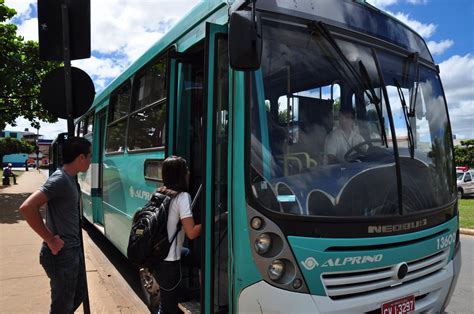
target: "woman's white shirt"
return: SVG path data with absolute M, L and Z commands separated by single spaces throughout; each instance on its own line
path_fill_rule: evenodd
M 186 218 L 193 217 L 191 209 L 191 197 L 189 193 L 185 192 L 181 192 L 174 198 L 171 201 L 169 209 L 168 216 L 167 228 L 169 240 L 171 241 L 177 229 L 178 222 L 182 219 Z M 176 261 L 181 259 L 181 252 L 184 240 L 185 233 L 182 227 L 175 239 L 171 245 L 170 251 L 168 255 L 165 259 L 165 261 Z

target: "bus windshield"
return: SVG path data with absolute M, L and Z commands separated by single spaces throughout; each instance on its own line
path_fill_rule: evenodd
M 447 112 L 438 73 L 418 60 L 418 54 L 402 54 L 379 48 L 332 33 L 322 23 L 285 24 L 263 19 L 263 53 L 261 69 L 251 76 L 250 163 L 251 174 L 249 183 L 252 199 L 268 210 L 286 214 L 312 216 L 369 217 L 403 215 L 442 207 L 454 200 L 455 177 L 452 169 L 452 152 Z

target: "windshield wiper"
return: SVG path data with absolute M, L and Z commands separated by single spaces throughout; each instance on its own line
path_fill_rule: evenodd
M 381 126 L 382 138 L 383 143 L 388 148 L 388 143 L 385 130 L 385 125 L 381 109 L 378 105 L 381 105 L 381 99 L 377 96 L 370 79 L 370 77 L 362 61 L 359 61 L 359 66 L 361 70 L 362 78 L 358 72 L 347 58 L 323 22 L 310 21 L 312 22 L 308 26 L 309 30 L 317 31 L 326 39 L 339 56 L 350 71 L 356 80 L 371 103 L 375 105 L 379 122 Z M 350 78 L 347 82 L 351 82 Z
M 414 52 L 407 57 L 407 61 L 405 71 L 404 77 L 404 81 L 408 80 L 408 73 L 409 69 L 410 61 L 413 60 L 414 68 L 415 75 L 414 82 L 415 87 L 412 90 L 410 99 L 410 103 L 408 107 L 408 116 L 410 117 L 414 117 L 415 115 L 416 105 L 416 101 L 418 93 L 419 81 L 419 54 L 418 52 Z
M 402 109 L 404 116 L 405 122 L 407 126 L 407 133 L 409 145 L 409 150 L 411 159 L 415 158 L 414 157 L 414 140 L 412 128 L 410 118 L 409 120 L 410 115 L 409 108 L 407 108 L 407 106 L 403 91 L 397 79 L 395 77 L 394 79 L 395 85 L 396 85 L 400 100 L 402 105 Z

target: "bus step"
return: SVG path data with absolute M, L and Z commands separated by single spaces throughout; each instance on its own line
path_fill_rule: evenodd
M 178 306 L 183 313 L 188 314 L 200 314 L 200 302 L 197 300 L 191 300 L 193 301 L 181 302 L 178 305 Z

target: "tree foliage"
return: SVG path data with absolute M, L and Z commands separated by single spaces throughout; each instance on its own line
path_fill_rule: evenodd
M 4 129 L 7 124 L 16 125 L 15 120 L 21 116 L 30 121 L 34 128 L 39 128 L 39 121 L 50 122 L 56 122 L 58 119 L 48 114 L 39 101 L 39 93 L 41 81 L 48 72 L 57 67 L 60 63 L 43 61 L 39 57 L 39 46 L 37 42 L 31 41 L 24 41 L 24 38 L 16 34 L 17 26 L 8 22 L 17 12 L 4 4 L 4 0 L 0 0 L 0 113 L 0 129 Z
M 470 146 L 474 146 L 474 139 L 469 139 L 467 140 L 463 140 L 461 141 L 461 145 L 464 146 L 468 147 Z
M 470 140 L 461 141 L 461 146 L 454 146 L 455 161 L 456 165 L 461 166 L 465 166 L 474 167 L 474 139 L 468 139 Z
M 11 154 L 24 153 L 29 154 L 34 152 L 36 147 L 35 145 L 29 142 L 24 139 L 19 140 L 15 138 L 7 137 L 3 138 L 0 138 L 0 161 L 2 161 L 4 156 L 7 155 Z

